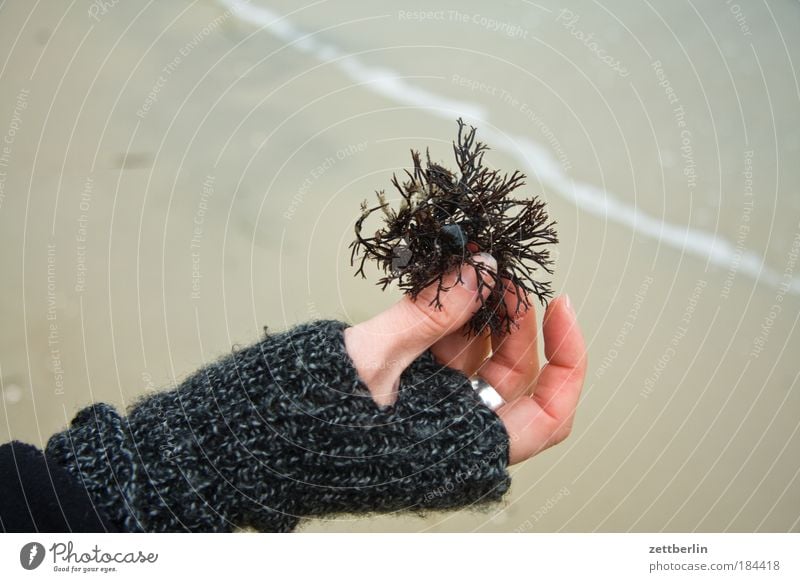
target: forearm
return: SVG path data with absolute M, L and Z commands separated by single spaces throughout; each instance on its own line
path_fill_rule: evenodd
M 508 438 L 500 419 L 481 403 L 462 374 L 438 365 L 427 352 L 403 373 L 398 401 L 391 407 L 379 408 L 357 376 L 345 349 L 340 322 L 315 322 L 275 335 L 200 370 L 175 389 L 154 395 L 137 402 L 123 419 L 108 405 L 98 404 L 80 412 L 69 429 L 52 437 L 46 453 L 81 479 L 98 506 L 122 529 L 129 531 L 225 531 L 248 526 L 264 531 L 290 531 L 301 518 L 343 512 L 444 509 L 499 500 L 508 488 Z

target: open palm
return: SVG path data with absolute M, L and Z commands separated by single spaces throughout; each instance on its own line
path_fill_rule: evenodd
M 492 340 L 492 355 L 475 370 L 471 362 L 475 362 L 474 353 L 485 351 L 481 338 L 468 339 L 459 331 L 444 337 L 430 348 L 441 363 L 460 370 L 469 376 L 476 373 L 492 385 L 507 403 L 496 410 L 504 423 L 510 439 L 510 463 L 518 463 L 563 440 L 570 433 L 585 374 L 587 362 L 583 337 L 568 299 L 563 296 L 551 302 L 545 313 L 543 326 L 544 346 L 547 363 L 540 369 L 538 349 L 538 324 L 533 304 L 518 320 L 518 328 L 498 341 Z M 510 313 L 515 311 L 516 295 L 511 291 L 507 295 Z
M 586 370 L 587 362 L 584 341 L 573 309 L 565 295 L 550 302 L 543 321 L 544 351 L 547 362 L 540 370 L 538 352 L 538 331 L 536 314 L 533 306 L 519 316 L 516 329 L 491 345 L 492 356 L 486 359 L 482 356 L 488 352 L 485 337 L 468 339 L 463 333 L 463 327 L 480 306 L 476 271 L 470 267 L 448 276 L 440 308 L 432 308 L 432 298 L 437 292 L 435 284 L 421 292 L 415 301 L 406 297 L 382 313 L 345 331 L 345 344 L 357 371 L 379 405 L 388 406 L 396 400 L 400 376 L 403 370 L 428 348 L 441 363 L 459 370 L 468 376 L 477 374 L 494 386 L 506 402 L 497 412 L 504 424 L 510 438 L 510 463 L 518 463 L 563 440 L 570 433 Z M 505 298 L 511 313 L 516 312 L 516 294 L 509 288 Z M 491 268 L 497 266 L 492 257 L 476 255 L 475 259 L 487 262 Z

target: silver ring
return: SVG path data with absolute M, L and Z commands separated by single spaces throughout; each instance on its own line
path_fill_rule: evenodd
M 493 411 L 495 411 L 507 402 L 505 401 L 492 385 L 482 378 L 478 376 L 475 376 L 469 379 L 473 388 L 486 406 Z

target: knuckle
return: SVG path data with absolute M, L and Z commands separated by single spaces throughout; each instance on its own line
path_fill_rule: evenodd
M 419 328 L 419 331 L 427 336 L 432 337 L 436 336 L 442 333 L 446 326 L 447 317 L 444 309 L 440 309 L 433 305 L 428 305 L 428 302 L 420 296 L 417 301 L 408 299 L 406 302 L 408 312 L 414 326 Z

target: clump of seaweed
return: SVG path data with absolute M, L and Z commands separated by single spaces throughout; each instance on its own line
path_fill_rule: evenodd
M 539 267 L 549 274 L 553 274 L 548 246 L 558 242 L 554 221 L 550 221 L 543 202 L 537 197 L 522 200 L 511 198 L 511 193 L 525 184 L 525 175 L 518 171 L 502 174 L 483 165 L 483 156 L 488 147 L 475 139 L 476 130 L 458 118 L 458 139 L 453 145 L 458 175 L 431 160 L 428 150 L 424 169 L 419 152 L 412 149 L 413 171 L 406 170 L 403 183 L 394 175 L 391 182 L 401 197 L 397 208 L 392 208 L 383 190 L 377 191 L 378 205 L 370 208 L 366 201 L 361 206 L 362 213 L 355 226 L 356 240 L 351 243 L 351 265 L 360 260 L 356 274 L 366 278 L 364 267 L 368 259 L 374 260 L 386 275 L 377 282 L 384 290 L 394 281 L 413 298 L 431 284 L 438 282 L 437 292 L 430 304 L 441 309 L 440 294 L 448 289 L 443 279 L 449 271 L 462 268 L 466 264 L 474 267 L 481 292 L 487 286 L 484 277 L 492 280 L 491 291 L 465 329 L 466 335 L 481 334 L 488 328 L 498 336 L 513 330 L 515 315 L 530 308 L 528 294 L 536 295 L 543 306 L 552 296 L 551 284 L 533 278 Z M 364 235 L 365 221 L 379 210 L 383 215 L 383 226 L 371 236 Z M 497 273 L 472 258 L 476 252 L 489 252 L 497 261 Z M 504 295 L 510 283 L 514 287 L 516 300 L 513 312 L 508 307 Z

